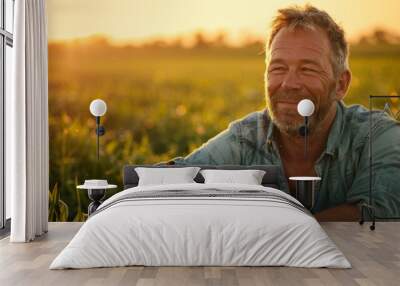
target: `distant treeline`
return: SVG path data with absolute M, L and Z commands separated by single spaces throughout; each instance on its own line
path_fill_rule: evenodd
M 227 42 L 227 34 L 222 32 L 211 38 L 202 32 L 197 32 L 189 37 L 179 37 L 172 39 L 167 39 L 159 38 L 140 43 L 116 44 L 110 39 L 104 36 L 99 35 L 67 41 L 53 42 L 49 42 L 49 53 L 57 54 L 72 50 L 81 54 L 102 55 L 106 54 L 110 56 L 113 51 L 118 51 L 118 56 L 123 56 L 127 54 L 140 56 L 148 53 L 164 56 L 170 54 L 175 56 L 178 51 L 180 56 L 191 55 L 195 52 L 201 54 L 211 52 L 216 56 L 235 56 L 235 53 L 241 57 L 248 55 L 263 54 L 265 50 L 265 39 L 250 36 L 244 39 L 240 45 L 232 45 Z M 375 29 L 370 34 L 362 36 L 356 41 L 350 43 L 350 52 L 353 57 L 400 57 L 400 35 L 381 29 Z M 188 40 L 192 41 L 190 45 L 187 44 Z

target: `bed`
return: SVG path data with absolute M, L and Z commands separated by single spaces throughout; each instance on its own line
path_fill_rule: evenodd
M 109 267 L 137 265 L 152 266 L 276 266 L 309 267 L 350 268 L 350 263 L 324 231 L 309 211 L 291 196 L 279 190 L 278 173 L 281 169 L 277 166 L 196 166 L 203 171 L 212 169 L 229 170 L 264 170 L 260 185 L 250 184 L 204 182 L 203 174 L 197 173 L 193 183 L 139 185 L 138 167 L 150 167 L 141 165 L 124 166 L 123 174 L 124 190 L 107 199 L 85 223 L 71 241 L 52 262 L 50 269 Z M 181 168 L 182 166 L 167 165 L 157 168 Z

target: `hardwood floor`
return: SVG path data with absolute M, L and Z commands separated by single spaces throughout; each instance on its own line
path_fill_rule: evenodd
M 66 245 L 80 227 L 82 223 L 49 223 L 49 233 L 31 243 L 10 243 L 8 238 L 0 240 L 0 285 L 50 285 L 57 286 L 66 285 L 70 286 L 81 285 L 132 285 L 143 286 L 164 285 L 168 286 L 189 285 L 257 285 L 345 285 L 400 285 L 400 222 L 378 222 L 376 231 L 369 231 L 369 222 L 362 226 L 354 222 L 323 222 L 322 226 L 352 264 L 353 269 L 315 269 L 280 267 L 132 267 L 89 269 L 83 270 L 48 270 L 49 265 L 55 257 Z

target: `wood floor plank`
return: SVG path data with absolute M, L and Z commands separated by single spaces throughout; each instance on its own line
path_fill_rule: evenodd
M 109 268 L 102 268 L 75 270 L 48 270 L 50 263 L 67 244 L 81 227 L 82 223 L 50 223 L 48 233 L 31 243 L 10 243 L 8 238 L 0 240 L 0 286 L 37 285 L 65 286 L 82 285 L 119 285 L 154 286 L 178 286 L 183 285 L 206 286 L 227 285 L 231 286 L 300 285 L 342 285 L 383 286 L 399 285 L 400 261 L 400 222 L 378 222 L 376 231 L 369 231 L 369 225 L 361 226 L 353 222 L 328 222 L 322 224 L 323 228 L 352 264 L 353 269 L 317 269 L 282 267 L 146 267 L 140 266 Z

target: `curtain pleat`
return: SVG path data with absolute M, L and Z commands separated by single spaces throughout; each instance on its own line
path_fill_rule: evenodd
M 28 242 L 47 231 L 48 227 L 49 154 L 48 131 L 48 95 L 47 52 L 47 28 L 44 0 L 15 1 L 15 35 L 14 54 L 15 58 L 14 87 L 15 106 L 13 106 L 15 113 L 10 123 L 15 126 L 14 136 L 10 142 L 14 141 L 16 147 L 11 155 L 12 166 L 14 174 L 11 179 L 12 205 L 11 231 L 10 242 Z

